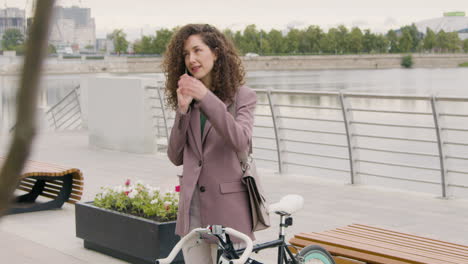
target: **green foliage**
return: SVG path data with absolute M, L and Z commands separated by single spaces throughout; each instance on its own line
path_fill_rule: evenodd
M 53 44 L 49 44 L 48 47 L 48 54 L 56 54 L 57 52 L 56 48 Z
M 405 67 L 406 68 L 411 68 L 413 64 L 413 62 L 412 55 L 410 54 L 402 57 L 401 66 Z
M 156 32 L 156 36 L 153 41 L 152 44 L 153 48 L 153 52 L 157 54 L 162 54 L 164 53 L 169 42 L 175 30 L 162 29 L 157 31 Z
M 359 28 L 355 27 L 351 30 L 350 34 L 348 34 L 346 38 L 348 47 L 348 51 L 352 53 L 359 53 L 362 51 L 363 47 L 363 36 L 362 32 Z
M 429 28 L 427 28 L 425 37 L 424 38 L 423 43 L 424 41 L 423 48 L 426 50 L 432 52 L 436 45 L 436 35 L 434 31 Z
M 458 65 L 460 67 L 468 67 L 468 62 L 465 62 Z
M 125 54 L 127 51 L 129 42 L 126 39 L 126 35 L 123 31 L 122 29 L 116 29 L 110 34 L 109 38 L 113 41 L 114 47 L 115 52 L 119 54 Z
M 372 33 L 369 29 L 362 30 L 356 26 L 349 31 L 345 26 L 341 25 L 335 28 L 330 28 L 326 33 L 318 26 L 310 26 L 304 29 L 291 29 L 285 33 L 273 28 L 268 32 L 258 29 L 254 24 L 246 26 L 243 30 L 233 31 L 229 29 L 222 30 L 226 37 L 232 41 L 241 54 L 254 53 L 265 55 L 290 55 L 323 54 L 396 53 L 425 52 L 468 52 L 468 42 L 460 40 L 457 33 L 453 32 L 449 33 L 442 31 L 436 33 L 429 29 L 423 35 L 414 24 L 403 27 L 396 31 L 392 29 L 385 34 Z M 172 36 L 177 29 L 159 29 L 154 36 L 144 36 L 134 43 L 134 50 L 136 54 L 163 54 Z
M 134 185 L 130 184 L 130 180 L 126 181 L 125 185 L 113 187 L 113 188 L 108 187 L 102 188 L 102 192 L 96 195 L 94 201 L 94 205 L 101 208 L 117 211 L 122 213 L 129 214 L 161 222 L 174 221 L 177 216 L 179 193 L 172 191 L 163 192 L 158 188 L 143 184 L 142 182 L 138 182 Z
M 2 39 L 2 46 L 3 50 L 14 50 L 18 51 L 18 49 L 22 49 L 19 47 L 24 45 L 24 37 L 20 30 L 16 29 L 7 29 L 4 33 Z

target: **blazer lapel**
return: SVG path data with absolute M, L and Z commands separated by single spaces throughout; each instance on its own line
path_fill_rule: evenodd
M 204 131 L 202 139 L 202 146 L 204 145 L 208 134 L 210 131 L 212 127 L 212 126 L 209 120 L 207 119 L 205 124 Z M 230 106 L 232 104 L 230 103 L 224 103 L 226 104 L 226 108 Z
M 202 139 L 202 146 L 204 145 L 207 135 L 211 129 L 212 127 L 212 126 L 209 120 L 207 119 L 205 123 L 204 131 Z
M 202 157 L 202 146 L 200 122 L 200 112 L 199 107 L 194 105 L 192 109 L 192 114 L 190 122 L 190 129 L 200 158 Z

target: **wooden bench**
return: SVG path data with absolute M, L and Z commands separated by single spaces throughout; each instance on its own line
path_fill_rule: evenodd
M 12 214 L 37 211 L 60 208 L 66 202 L 73 204 L 81 200 L 84 182 L 82 173 L 79 169 L 66 167 L 54 164 L 29 160 L 26 163 L 22 173 L 20 176 L 21 180 L 16 189 L 27 192 L 17 197 L 16 200 L 8 213 Z M 40 203 L 36 202 L 39 195 L 52 200 Z M 0 157 L 0 168 L 5 160 L 5 157 Z
M 417 236 L 370 226 L 357 224 L 353 224 L 348 226 L 328 231 L 316 233 L 304 233 L 296 234 L 289 242 L 293 245 L 299 247 L 304 247 L 311 244 L 319 245 L 325 248 L 334 256 L 344 257 L 344 259 L 351 259 L 370 264 L 468 264 L 468 246 L 461 245 Z

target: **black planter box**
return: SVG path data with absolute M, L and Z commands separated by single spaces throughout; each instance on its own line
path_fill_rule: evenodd
M 92 205 L 92 201 L 85 203 L 77 203 L 75 206 L 76 228 L 76 236 L 80 238 L 84 239 L 84 247 L 90 249 L 136 264 L 147 264 L 154 263 L 155 259 L 167 257 L 171 250 L 180 239 L 175 233 L 175 222 L 168 222 L 162 223 L 101 208 Z M 180 253 L 172 263 L 176 263 L 180 264 L 184 263 L 182 253 Z

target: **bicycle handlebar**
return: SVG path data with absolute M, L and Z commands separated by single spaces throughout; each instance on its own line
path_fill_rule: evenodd
M 157 264 L 169 264 L 173 261 L 177 254 L 181 249 L 184 244 L 195 236 L 199 234 L 212 234 L 210 226 L 206 228 L 196 228 L 194 229 L 180 240 L 174 247 L 170 253 L 166 258 L 162 259 L 158 259 L 154 262 Z M 249 257 L 252 252 L 253 247 L 253 243 L 251 239 L 247 235 L 231 228 L 227 227 L 222 229 L 226 234 L 232 235 L 242 240 L 246 243 L 246 247 L 239 259 L 229 261 L 230 264 L 243 264 L 247 261 Z

